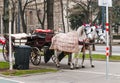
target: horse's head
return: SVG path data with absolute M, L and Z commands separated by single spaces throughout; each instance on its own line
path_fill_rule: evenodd
M 101 24 L 100 26 L 96 26 L 96 31 L 98 38 L 99 41 L 100 39 L 99 43 L 102 43 L 100 42 L 105 43 L 106 42 L 105 37 L 105 31 L 103 30 Z
M 85 24 L 84 27 L 84 29 L 87 39 L 92 40 L 93 40 L 93 34 L 92 36 L 93 28 L 92 29 L 91 24 Z

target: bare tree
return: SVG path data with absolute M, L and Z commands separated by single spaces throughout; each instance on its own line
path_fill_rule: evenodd
M 27 26 L 25 20 L 24 13 L 25 15 L 25 10 L 28 4 L 33 2 L 35 0 L 25 0 L 27 1 L 23 0 L 25 1 L 25 3 L 22 2 L 22 0 L 18 0 L 20 12 L 21 20 L 22 24 L 23 32 L 27 33 Z
M 54 0 L 47 0 L 47 27 L 48 29 L 52 29 L 53 31 L 54 27 L 54 13 L 53 15 L 54 7 Z
M 14 33 L 14 24 L 15 18 L 17 14 L 16 10 L 17 8 L 16 9 L 17 1 L 18 0 L 11 0 L 12 4 L 11 3 L 12 7 L 12 13 L 11 11 L 12 15 L 12 23 L 11 27 L 12 31 L 11 29 L 12 33 Z
M 3 32 L 6 33 L 10 32 L 8 31 L 9 29 L 8 30 L 9 26 L 9 0 L 4 0 L 4 4 L 3 15 L 3 19 L 2 17 L 3 21 L 3 24 L 4 28 Z
M 63 5 L 63 0 L 60 0 L 61 8 L 62 21 L 64 33 L 65 31 L 65 26 L 64 21 L 64 17 L 63 10 L 64 12 Z
M 77 1 L 77 0 L 71 0 L 76 3 L 76 6 L 77 6 L 75 9 L 77 9 L 75 10 L 73 9 L 73 11 L 75 11 L 76 12 L 76 10 L 77 10 L 77 14 L 78 12 L 81 13 L 82 15 L 84 15 L 84 19 L 83 20 L 84 22 L 88 23 L 88 22 L 94 22 L 95 23 L 97 19 L 100 17 L 100 12 L 99 12 L 99 8 L 96 1 L 93 0 L 86 0 L 86 2 L 80 0 L 80 1 Z M 95 19 L 92 19 L 92 15 L 93 13 L 96 13 L 96 10 L 98 13 L 96 14 L 97 15 Z M 79 7 L 77 8 L 77 7 Z
M 36 0 L 35 1 L 35 3 L 37 15 L 38 20 L 41 25 L 42 29 L 44 29 L 44 25 L 46 13 L 46 0 L 44 0 L 43 5 L 44 3 L 44 7 L 43 18 L 40 17 L 40 13 L 41 11 L 42 10 L 38 9 L 38 6 Z

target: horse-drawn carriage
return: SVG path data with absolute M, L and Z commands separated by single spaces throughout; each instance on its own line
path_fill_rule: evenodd
M 55 35 L 53 31 L 51 30 L 36 29 L 31 35 L 29 35 L 25 34 L 25 33 L 21 35 L 22 34 L 15 34 L 11 35 L 12 37 L 12 50 L 13 48 L 12 52 L 14 52 L 15 40 L 17 39 L 16 36 L 18 36 L 18 38 L 20 41 L 19 43 L 21 44 L 21 40 L 24 39 L 26 40 L 25 45 L 31 46 L 32 48 L 31 56 L 30 59 L 33 64 L 36 65 L 40 64 L 41 60 L 41 57 L 43 54 L 44 58 L 45 63 L 46 63 L 50 60 L 51 56 L 52 58 L 52 60 L 55 62 L 58 67 L 59 67 L 59 60 L 60 62 L 65 55 L 64 53 L 69 52 L 70 54 L 75 53 L 73 52 L 79 53 L 78 51 L 82 49 L 82 48 L 79 48 L 79 45 L 85 49 L 86 49 L 86 46 L 89 47 L 90 56 L 91 66 L 92 67 L 94 67 L 92 63 L 91 50 L 90 46 L 95 44 L 94 43 L 93 41 L 90 45 L 89 43 L 91 42 L 89 40 L 87 44 L 86 42 L 86 38 L 87 40 L 94 39 L 92 35 L 92 31 L 93 32 L 95 28 L 91 28 L 90 24 L 89 26 L 82 25 L 84 26 L 79 27 L 77 30 L 77 31 L 65 33 L 59 33 Z M 9 42 L 8 37 L 10 36 L 6 35 L 4 36 L 5 38 L 5 42 L 3 46 L 3 55 L 5 60 L 8 61 L 9 61 Z M 83 53 L 82 65 L 81 63 L 82 67 L 83 65 L 85 53 L 85 50 Z M 71 61 L 70 64 L 72 69 L 74 65 L 73 64 L 72 59 L 69 61 Z M 56 52 L 57 51 L 61 51 L 61 52 L 58 56 Z M 81 45 L 81 43 L 79 39 L 83 40 L 82 43 Z M 78 56 L 75 58 L 77 58 L 76 60 L 78 60 Z M 58 42 L 62 41 L 61 42 L 61 43 Z M 54 57 L 53 57 L 52 56 L 54 55 Z M 103 36 L 102 34 L 101 36 Z M 77 62 L 79 61 L 75 61 Z M 73 38 L 70 38 L 71 37 Z M 70 45 L 72 46 L 69 46 Z
M 33 33 L 29 35 L 24 33 L 12 34 L 11 33 L 11 37 L 12 43 L 11 41 L 12 48 L 12 52 L 14 52 L 16 44 L 17 45 L 26 45 L 31 46 L 32 49 L 30 58 L 31 62 L 35 65 L 39 65 L 39 64 L 41 60 L 41 56 L 44 55 L 44 58 L 45 62 L 48 62 L 52 55 L 51 53 L 50 55 L 51 51 L 50 49 L 49 51 L 49 47 L 51 43 L 51 39 L 54 35 L 54 32 L 51 30 L 36 29 Z M 9 61 L 9 35 L 4 35 L 5 40 L 1 42 L 3 45 L 3 51 L 2 49 L 3 56 L 5 60 L 5 61 Z M 49 52 L 49 56 L 48 54 Z

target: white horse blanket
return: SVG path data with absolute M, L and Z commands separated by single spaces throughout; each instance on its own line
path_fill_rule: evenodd
M 78 38 L 79 40 L 78 35 L 76 31 L 71 31 L 73 32 L 63 33 L 59 33 L 55 35 L 52 39 L 52 43 L 50 47 L 50 49 L 53 49 L 61 51 L 70 52 L 74 52 L 75 53 L 79 51 Z

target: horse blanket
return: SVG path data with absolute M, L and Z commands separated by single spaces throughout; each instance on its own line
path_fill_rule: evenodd
M 50 49 L 53 49 L 66 52 L 74 52 L 74 53 L 79 51 L 79 47 L 78 40 L 78 38 L 79 40 L 78 35 L 76 31 L 71 31 L 73 32 L 63 33 L 59 33 L 55 35 L 52 39 L 52 45 L 51 43 Z

